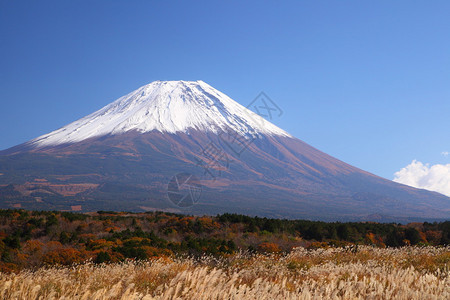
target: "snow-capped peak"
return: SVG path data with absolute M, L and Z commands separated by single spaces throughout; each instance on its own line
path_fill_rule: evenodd
M 119 134 L 133 130 L 143 133 L 153 131 L 172 133 L 194 130 L 208 131 L 217 133 L 224 131 L 232 130 L 246 136 L 256 136 L 263 134 L 289 136 L 289 134 L 233 100 L 229 97 L 202 81 L 155 81 L 136 90 L 120 98 L 99 110 L 87 116 L 48 134 L 39 137 L 29 142 L 38 147 L 78 142 L 90 138 L 98 136 Z

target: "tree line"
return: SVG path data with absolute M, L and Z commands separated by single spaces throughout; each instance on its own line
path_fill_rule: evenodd
M 450 245 L 450 221 L 436 223 L 411 223 L 406 225 L 369 222 L 332 222 L 274 219 L 227 213 L 215 216 L 193 216 L 161 212 L 134 213 L 124 212 L 100 211 L 93 213 L 78 213 L 51 211 L 10 210 L 0 210 L 0 271 L 10 271 L 56 264 L 68 265 L 90 260 L 96 263 L 115 262 L 131 259 L 146 259 L 154 257 L 173 257 L 178 255 L 201 256 L 205 254 L 221 256 L 231 254 L 239 250 L 254 252 L 288 252 L 297 247 L 315 248 L 319 247 L 344 246 L 364 244 L 379 247 L 397 247 L 411 245 Z

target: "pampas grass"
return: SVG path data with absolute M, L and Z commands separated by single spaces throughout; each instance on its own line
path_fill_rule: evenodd
M 406 247 L 394 249 L 360 246 L 357 252 L 344 248 L 336 248 L 309 250 L 302 248 L 295 249 L 288 254 L 254 255 L 242 252 L 228 257 L 219 259 L 208 256 L 200 258 L 162 258 L 146 261 L 129 261 L 121 263 L 97 265 L 89 262 L 68 267 L 51 267 L 34 270 L 26 270 L 16 274 L 0 274 L 0 299 L 214 299 L 409 299 L 450 299 L 450 280 L 449 275 L 450 247 Z

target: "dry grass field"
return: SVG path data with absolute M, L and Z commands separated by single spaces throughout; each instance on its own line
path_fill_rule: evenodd
M 450 247 L 423 247 L 377 248 L 361 245 L 359 248 L 335 248 L 308 250 L 299 247 L 288 254 L 253 255 L 240 253 L 221 258 L 206 256 L 200 259 L 186 258 L 173 259 L 169 258 L 160 258 L 152 260 L 98 265 L 89 262 L 69 267 L 52 267 L 21 271 L 15 274 L 0 274 L 0 299 L 261 299 L 450 299 Z

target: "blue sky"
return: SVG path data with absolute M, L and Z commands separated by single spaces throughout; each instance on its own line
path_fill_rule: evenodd
M 450 125 L 450 1 L 138 1 L 23 1 L 1 0 L 0 5 L 0 149 L 5 149 L 51 131 L 90 113 L 140 86 L 155 80 L 203 80 L 245 106 L 263 90 L 285 112 L 274 123 L 313 146 L 344 161 L 383 177 L 392 179 L 395 173 L 415 159 L 428 164 L 450 164 L 450 156 L 441 153 L 450 150 L 449 129 Z

